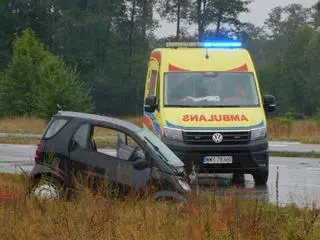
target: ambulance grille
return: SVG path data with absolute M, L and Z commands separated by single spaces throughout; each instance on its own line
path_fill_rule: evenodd
M 195 132 L 189 131 L 183 133 L 183 137 L 184 141 L 186 144 L 195 145 L 235 145 L 248 144 L 250 140 L 250 131 L 232 132 Z M 221 143 L 215 143 L 212 138 L 215 133 L 220 133 L 223 135 L 223 139 Z

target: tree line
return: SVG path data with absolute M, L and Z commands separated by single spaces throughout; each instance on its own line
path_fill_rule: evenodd
M 283 7 L 277 7 L 271 10 L 263 26 L 256 25 L 239 21 L 239 15 L 249 11 L 250 0 L 73 0 L 1 0 L 0 8 L 0 115 L 34 115 L 45 118 L 56 111 L 56 103 L 70 110 L 84 111 L 110 115 L 138 115 L 142 113 L 144 85 L 149 53 L 152 49 L 164 46 L 165 41 L 200 41 L 208 39 L 236 38 L 241 39 L 254 58 L 263 93 L 273 94 L 278 98 L 279 109 L 276 114 L 293 113 L 312 117 L 320 106 L 320 70 L 317 65 L 320 60 L 320 22 L 319 3 L 308 9 L 296 3 Z M 175 24 L 175 35 L 160 39 L 154 34 L 160 24 L 154 13 Z M 197 31 L 193 35 L 188 29 L 190 25 L 196 26 Z

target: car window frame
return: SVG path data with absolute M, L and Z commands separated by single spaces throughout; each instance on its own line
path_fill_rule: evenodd
M 42 139 L 45 140 L 49 140 L 53 138 L 59 134 L 69 123 L 71 120 L 70 118 L 64 117 L 52 117 L 46 127 L 44 131 L 43 130 Z M 62 127 L 54 134 L 49 137 L 46 137 L 46 136 L 52 125 L 55 121 L 57 121 L 58 120 L 66 120 L 66 121 Z
M 94 128 L 95 127 L 106 128 L 125 134 L 125 144 L 129 146 L 131 146 L 127 144 L 128 136 L 132 138 L 131 139 L 135 141 L 144 152 L 145 156 L 145 160 L 147 160 L 151 165 L 152 167 L 153 162 L 148 145 L 146 145 L 139 135 L 133 133 L 135 132 L 133 131 L 126 132 L 122 127 L 118 128 L 116 126 L 112 125 L 105 124 L 103 123 L 96 122 L 92 123 L 88 123 Z M 127 162 L 132 162 L 130 161 L 109 155 L 101 152 L 99 152 L 97 153 L 103 154 L 109 157 L 115 158 L 119 160 Z M 92 152 L 94 152 L 89 149 L 85 149 Z M 79 129 L 81 126 L 78 128 Z M 138 138 L 139 140 L 136 139 Z
M 81 122 L 74 131 L 69 141 L 69 151 L 70 153 L 71 142 L 73 139 L 75 135 L 79 130 L 82 126 L 87 125 L 89 125 L 89 132 L 90 132 L 92 128 L 92 124 L 88 122 Z M 89 148 L 84 148 L 79 145 L 83 151 L 84 150 L 91 151 L 91 149 Z M 88 133 L 86 141 L 88 142 L 89 138 L 90 133 L 89 135 Z

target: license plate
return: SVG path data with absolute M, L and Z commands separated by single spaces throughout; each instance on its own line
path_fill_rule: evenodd
M 233 157 L 231 156 L 205 156 L 203 160 L 203 163 L 206 164 L 231 164 L 233 161 Z

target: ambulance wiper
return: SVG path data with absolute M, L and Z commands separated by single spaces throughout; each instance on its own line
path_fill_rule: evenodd
M 167 105 L 170 107 L 177 107 L 181 108 L 192 107 L 196 107 L 198 106 L 188 105 Z
M 238 105 L 216 105 L 213 107 L 227 108 L 239 108 L 244 106 Z

